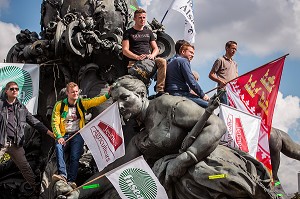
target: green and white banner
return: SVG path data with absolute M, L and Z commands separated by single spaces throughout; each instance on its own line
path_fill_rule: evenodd
M 31 64 L 9 63 L 0 63 L 0 90 L 4 92 L 5 86 L 8 82 L 13 81 L 17 82 L 18 85 L 20 90 L 19 93 L 18 99 L 26 106 L 30 113 L 34 114 L 33 115 L 37 113 L 38 100 L 39 86 L 39 65 L 35 64 Z
M 167 199 L 168 197 L 164 188 L 160 183 L 155 175 L 142 156 L 134 159 L 105 174 L 106 176 L 111 182 L 116 189 L 122 199 Z

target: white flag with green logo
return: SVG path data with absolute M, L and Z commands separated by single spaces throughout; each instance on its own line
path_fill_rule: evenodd
M 164 188 L 160 183 L 155 175 L 142 156 L 139 157 L 134 159 L 125 164 L 124 164 L 113 170 L 107 173 L 106 176 L 117 190 L 119 194 L 122 199 L 132 199 L 136 198 L 143 199 L 169 199 Z
M 35 114 L 37 113 L 38 100 L 39 86 L 39 65 L 35 64 L 30 64 L 10 63 L 0 63 L 0 91 L 4 92 L 5 86 L 8 82 L 13 81 L 17 83 L 20 90 L 19 89 L 19 94 L 18 98 L 27 108 L 30 113 Z

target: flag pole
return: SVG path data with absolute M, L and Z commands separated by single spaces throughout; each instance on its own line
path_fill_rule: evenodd
M 108 173 L 105 173 L 89 181 L 74 189 L 70 191 L 66 194 L 64 195 L 69 195 L 71 192 L 76 191 L 85 186 L 103 177 Z
M 164 20 L 169 10 L 167 10 L 164 15 L 161 21 L 161 25 Z
M 66 143 L 76 135 L 80 132 L 78 131 L 75 133 L 65 141 Z
M 218 86 L 204 93 L 207 94 L 215 90 L 221 88 Z
M 167 14 L 171 8 L 175 0 L 173 0 L 170 5 L 169 7 L 165 13 L 161 21 L 161 25 L 164 20 Z
M 110 174 L 111 173 L 112 173 L 120 168 L 121 168 L 121 166 L 127 165 L 137 160 L 138 158 L 139 160 L 142 156 L 143 155 L 139 156 L 129 161 L 124 163 L 125 164 L 120 164 L 122 165 L 115 167 L 117 168 L 114 168 L 109 171 L 108 171 L 105 173 L 91 180 L 76 188 L 70 191 L 66 194 L 64 195 L 67 195 L 74 191 L 75 191 L 83 187 L 83 186 L 87 186 L 86 185 L 91 183 L 105 176 Z
M 289 55 L 289 53 L 288 53 L 284 55 L 269 62 L 265 64 L 250 71 L 231 80 L 226 83 L 227 84 L 237 79 L 241 76 L 245 75 L 254 71 L 254 70 L 258 70 L 257 69 L 265 66 L 271 63 L 279 60 Z M 218 86 L 204 93 L 207 94 L 215 90 L 221 88 Z

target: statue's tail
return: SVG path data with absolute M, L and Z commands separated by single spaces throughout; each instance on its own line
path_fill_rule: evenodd
M 285 155 L 289 157 L 300 161 L 300 144 L 297 143 L 293 141 L 289 135 L 285 132 L 281 130 L 277 129 L 273 129 L 276 130 L 279 135 L 280 135 L 282 142 L 282 147 L 281 152 Z
M 281 184 L 278 176 L 278 172 L 280 164 L 280 153 L 282 153 L 287 156 L 294 159 L 299 160 L 300 160 L 300 145 L 293 141 L 289 135 L 283 131 L 275 128 L 272 128 L 271 134 L 270 137 L 270 146 L 271 158 L 273 173 L 274 182 L 275 188 L 275 192 L 278 194 L 282 194 L 283 196 L 279 198 L 287 198 L 286 194 Z

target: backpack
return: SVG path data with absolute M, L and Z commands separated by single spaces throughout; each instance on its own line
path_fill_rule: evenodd
M 80 110 L 83 112 L 83 116 L 86 112 L 86 111 L 82 103 L 81 99 L 80 97 L 78 101 Z M 64 114 L 64 108 L 66 104 L 63 102 L 63 99 L 61 102 L 60 112 L 60 116 L 63 117 L 64 117 L 63 112 Z M 76 111 L 77 117 L 80 118 L 80 116 L 78 112 L 79 111 Z
M 151 79 L 157 70 L 157 68 L 154 60 L 146 59 L 143 60 L 140 60 L 135 62 L 133 66 L 128 69 L 128 73 L 133 76 L 137 77 L 139 79 L 148 87 L 150 86 L 151 82 L 150 77 Z

